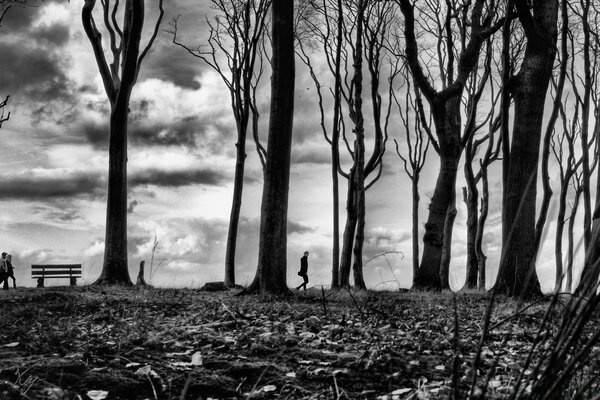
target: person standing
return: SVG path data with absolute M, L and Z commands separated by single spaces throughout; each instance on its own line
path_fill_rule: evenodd
M 0 260 L 0 282 L 3 286 L 3 290 L 9 290 L 8 281 L 8 268 L 6 260 L 7 253 L 3 251 L 2 256 Z
M 306 291 L 306 285 L 307 285 L 309 281 L 307 273 L 308 267 L 308 260 L 309 252 L 305 251 L 303 256 L 300 260 L 300 270 L 297 274 L 303 278 L 303 283 L 295 289 L 300 290 L 300 288 L 304 287 L 304 291 Z
M 11 254 L 7 254 L 6 259 L 7 272 L 6 281 L 6 285 L 8 285 L 8 278 L 11 278 L 13 281 L 13 288 L 17 289 L 16 288 L 16 280 L 14 274 L 14 268 L 12 264 L 12 258 Z

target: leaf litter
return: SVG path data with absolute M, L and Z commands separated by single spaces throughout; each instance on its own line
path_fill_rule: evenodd
M 314 292 L 282 298 L 236 295 L 235 291 L 221 293 L 176 289 L 69 288 L 21 289 L 2 294 L 0 316 L 4 327 L 0 332 L 0 399 L 103 399 L 296 398 L 333 399 L 344 398 L 417 399 L 447 398 L 450 392 L 455 356 L 459 359 L 460 386 L 467 385 L 472 374 L 472 360 L 480 340 L 481 322 L 488 301 L 482 294 L 462 294 L 457 296 L 459 310 L 458 343 L 452 344 L 455 330 L 452 294 L 381 292 Z M 513 313 L 520 306 L 511 300 L 501 300 L 492 319 L 498 326 L 490 332 L 482 350 L 478 376 L 484 376 L 495 362 L 495 373 L 488 382 L 487 397 L 499 398 L 508 391 L 533 340 L 537 319 L 544 310 L 544 304 L 529 308 L 523 315 Z

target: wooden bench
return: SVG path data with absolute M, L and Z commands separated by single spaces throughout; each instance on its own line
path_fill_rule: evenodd
M 76 286 L 76 280 L 82 276 L 82 264 L 61 264 L 43 265 L 35 264 L 31 266 L 32 270 L 32 279 L 37 279 L 37 288 L 44 287 L 44 279 L 49 278 L 68 278 L 70 281 L 70 286 Z

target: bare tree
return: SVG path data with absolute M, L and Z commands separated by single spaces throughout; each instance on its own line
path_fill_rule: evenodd
M 137 79 L 142 62 L 155 41 L 164 12 L 163 0 L 159 0 L 158 6 L 160 11 L 151 36 L 143 50 L 140 46 L 142 33 L 145 20 L 145 0 L 126 0 L 124 7 L 124 19 L 121 27 L 116 18 L 119 8 L 119 1 L 101 0 L 101 9 L 104 25 L 109 35 L 110 51 L 112 55 L 112 63 L 108 63 L 102 45 L 102 39 L 93 15 L 96 0 L 85 0 L 82 10 L 82 21 L 85 32 L 92 46 L 105 91 L 110 104 L 109 162 L 106 231 L 104 261 L 101 275 L 96 284 L 132 284 L 128 270 L 127 249 L 127 128 L 130 96 Z
M 582 163 L 583 158 L 578 159 L 575 150 L 575 144 L 578 138 L 581 134 L 577 127 L 577 123 L 579 111 L 579 105 L 577 104 L 572 121 L 569 121 L 565 112 L 564 108 L 561 103 L 560 111 L 562 123 L 561 135 L 552 135 L 551 147 L 559 168 L 560 187 L 555 240 L 555 260 L 556 264 L 555 285 L 555 290 L 560 290 L 563 279 L 563 255 L 562 248 L 566 209 L 567 203 L 567 197 L 571 183 Z M 565 158 L 565 147 L 568 152 Z M 582 187 L 580 181 L 578 180 L 579 186 Z M 581 177 L 578 173 L 577 177 Z
M 235 119 L 237 134 L 233 196 L 226 247 L 224 283 L 228 286 L 235 286 L 235 259 L 237 236 L 243 192 L 246 152 L 246 140 L 249 122 L 252 122 L 252 133 L 260 160 L 264 170 L 266 150 L 260 145 L 258 127 L 259 113 L 256 101 L 256 91 L 264 71 L 263 62 L 264 31 L 272 0 L 251 0 L 243 2 L 236 0 L 210 0 L 217 14 L 212 21 L 207 18 L 209 29 L 208 46 L 193 48 L 181 43 L 177 37 L 178 18 L 173 20 L 169 31 L 172 35 L 174 43 L 205 63 L 218 73 L 228 90 L 231 98 L 231 108 Z
M 514 3 L 527 40 L 527 46 L 519 72 L 509 80 L 508 84 L 515 102 L 512 139 L 505 186 L 505 201 L 503 207 L 503 254 L 496 284 L 496 290 L 511 296 L 536 296 L 542 294 L 535 269 L 536 250 L 535 245 L 535 229 L 537 186 L 537 173 L 543 116 L 546 94 L 553 68 L 557 38 L 558 2 L 535 2 L 531 5 L 525 0 L 515 0 Z
M 349 173 L 345 175 L 348 181 L 347 223 L 344 232 L 340 268 L 340 286 L 349 286 L 350 265 L 352 267 L 353 277 L 355 286 L 362 289 L 366 288 L 363 276 L 363 250 L 366 215 L 366 191 L 378 181 L 381 175 L 388 134 L 388 126 L 392 100 L 388 99 L 386 110 L 384 108 L 380 92 L 382 66 L 386 52 L 386 39 L 395 17 L 395 10 L 392 2 L 372 2 L 365 0 L 358 0 L 356 4 L 356 29 L 354 42 L 347 40 L 352 49 L 354 73 L 345 97 L 350 119 L 354 126 L 355 139 L 353 147 L 346 143 L 353 162 Z M 372 109 L 373 134 L 374 144 L 370 157 L 366 159 L 364 114 L 362 107 L 363 98 L 362 89 L 363 74 L 362 70 L 363 56 L 370 79 L 369 98 Z M 390 63 L 390 76 L 395 76 L 394 63 Z
M 349 286 L 352 270 L 355 286 L 365 288 L 362 272 L 362 251 L 366 205 L 363 194 L 381 177 L 382 159 L 386 147 L 388 122 L 391 106 L 389 99 L 386 108 L 380 94 L 381 74 L 386 64 L 386 40 L 390 27 L 395 19 L 394 4 L 390 2 L 355 1 L 347 2 L 326 0 L 322 3 L 311 2 L 320 17 L 318 21 L 307 21 L 309 30 L 314 33 L 318 41 L 322 45 L 329 69 L 335 82 L 333 129 L 329 140 L 324 129 L 324 112 L 320 84 L 313 70 L 312 76 L 318 90 L 321 113 L 321 126 L 332 149 L 332 173 L 338 173 L 348 181 L 346 208 L 347 217 L 342 240 L 342 249 L 338 270 L 334 265 L 332 277 L 338 276 L 337 285 Z M 373 150 L 367 159 L 364 141 L 371 137 L 365 119 L 366 111 L 361 108 L 366 98 L 370 102 L 372 113 L 368 114 L 373 124 Z M 351 165 L 347 173 L 340 164 L 339 145 L 340 135 L 351 160 Z M 363 64 L 370 78 L 369 96 L 363 94 Z M 354 140 L 352 144 L 346 135 L 345 124 L 353 124 Z M 337 204 L 337 176 L 334 180 L 334 204 Z M 309 65 L 308 57 L 305 53 L 300 57 Z M 347 112 L 350 122 L 345 122 L 343 110 Z M 335 24 L 337 32 L 335 39 L 332 28 Z M 338 223 L 334 214 L 334 226 Z M 335 18 L 329 14 L 338 14 Z
M 306 11 L 298 16 L 311 34 L 310 38 L 302 37 L 297 37 L 299 48 L 298 54 L 303 63 L 308 67 L 317 92 L 320 115 L 320 124 L 322 132 L 331 149 L 331 160 L 333 217 L 332 260 L 332 269 L 331 288 L 339 287 L 340 248 L 339 231 L 339 175 L 337 171 L 341 170 L 339 147 L 341 124 L 341 60 L 344 43 L 343 29 L 344 25 L 344 15 L 342 5 L 342 0 L 325 0 L 321 3 L 310 0 L 305 3 Z M 321 83 L 304 45 L 304 40 L 318 41 L 326 57 L 327 63 L 334 78 L 332 127 L 330 134 L 325 121 L 326 117 Z M 336 16 L 330 15 L 330 10 L 336 11 Z
M 397 0 L 404 15 L 406 57 L 416 84 L 429 104 L 433 118 L 437 140 L 436 146 L 440 149 L 440 170 L 429 208 L 429 215 L 425 227 L 423 256 L 419 267 L 415 287 L 423 289 L 441 289 L 440 269 L 442 262 L 442 252 L 444 245 L 444 232 L 450 205 L 455 192 L 455 185 L 458 165 L 461 153 L 469 137 L 462 135 L 461 112 L 461 100 L 467 81 L 478 65 L 480 49 L 487 39 L 502 26 L 503 19 L 498 19 L 496 2 L 481 0 L 463 4 L 451 1 L 445 1 L 444 17 L 440 23 L 434 22 L 434 33 L 441 32 L 445 41 L 438 42 L 437 49 L 441 83 L 441 89 L 437 90 L 427 74 L 419 53 L 421 48 L 417 41 L 416 23 L 421 23 L 415 16 L 415 10 L 419 11 L 419 16 L 442 13 L 440 2 L 425 2 L 434 12 L 424 10 L 409 0 Z M 453 24 L 457 24 L 460 34 L 459 48 L 455 48 Z
M 600 73 L 599 69 L 600 63 L 600 34 L 596 28 L 600 22 L 600 6 L 597 1 L 580 0 L 577 4 L 570 7 L 576 17 L 580 28 L 579 35 L 574 42 L 582 50 L 576 53 L 580 56 L 578 66 L 583 68 L 583 77 L 573 70 L 570 79 L 576 101 L 582 109 L 581 128 L 582 135 L 581 144 L 581 153 L 584 158 L 594 142 L 597 149 L 594 158 L 598 158 L 600 150 Z M 581 179 L 584 207 L 584 238 L 587 251 L 591 251 L 593 245 L 591 244 L 593 233 L 589 232 L 591 228 L 587 223 L 586 216 L 587 207 L 586 188 L 588 191 L 591 174 L 591 167 L 588 173 L 584 164 Z M 595 290 L 595 287 L 586 286 L 584 282 L 597 282 L 600 270 L 591 263 L 587 263 L 583 270 L 577 290 L 579 292 L 585 289 Z M 597 173 L 596 206 L 600 197 L 600 173 Z M 585 139 L 585 134 L 589 135 L 592 121 L 594 121 L 590 136 Z M 593 230 L 598 229 L 593 221 Z M 593 111 L 594 120 L 590 117 Z M 594 217 L 596 220 L 597 210 Z
M 261 212 L 258 264 L 255 278 L 245 292 L 250 293 L 257 292 L 262 293 L 283 294 L 289 291 L 286 281 L 287 261 L 287 216 L 294 103 L 295 72 L 294 41 L 294 0 L 276 0 L 272 6 L 272 66 L 270 118 Z
M 403 162 L 404 171 L 411 181 L 412 201 L 412 245 L 413 287 L 419 264 L 419 206 L 420 198 L 419 189 L 420 175 L 426 160 L 428 150 L 431 142 L 426 131 L 430 129 L 431 121 L 421 119 L 417 114 L 423 113 L 419 90 L 411 84 L 411 79 L 407 66 L 403 65 L 400 72 L 405 83 L 403 103 L 395 93 L 393 86 L 390 81 L 390 88 L 400 118 L 406 144 L 406 152 L 401 152 L 398 140 L 394 139 L 397 154 Z M 414 116 L 409 115 L 412 109 Z

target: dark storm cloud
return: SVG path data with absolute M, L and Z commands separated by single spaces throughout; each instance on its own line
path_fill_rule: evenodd
M 206 169 L 197 169 L 195 170 L 167 171 L 155 170 L 147 170 L 132 174 L 129 179 L 130 186 L 142 186 L 153 185 L 163 187 L 176 187 L 192 185 L 198 185 L 221 186 L 230 179 L 223 172 Z
M 300 146 L 296 149 L 292 149 L 292 164 L 331 164 L 331 150 L 324 144 L 318 148 L 310 147 L 305 146 L 305 147 Z
M 170 37 L 166 38 L 163 37 L 163 43 L 158 44 L 149 54 L 147 59 L 140 71 L 140 81 L 150 78 L 155 78 L 165 81 L 169 81 L 180 87 L 196 90 L 200 88 L 200 84 L 194 78 L 198 76 L 207 68 L 200 60 L 192 56 L 184 50 L 170 43 Z
M 37 17 L 39 13 L 39 7 L 26 7 L 13 5 L 7 12 L 3 19 L 1 27 L 4 32 L 9 32 L 13 33 L 18 32 L 28 31 L 32 23 Z
M 196 147 L 197 139 L 205 136 L 208 126 L 196 116 L 188 116 L 172 123 L 148 124 L 147 121 L 140 117 L 132 121 L 132 125 L 128 130 L 129 141 L 134 145 L 157 146 L 182 146 L 192 148 Z M 108 125 L 104 123 L 99 123 L 92 121 L 86 121 L 81 127 L 85 138 L 96 148 L 106 149 L 108 142 Z
M 83 123 L 81 129 L 88 142 L 93 145 L 94 148 L 100 148 L 104 149 L 107 148 L 108 142 L 108 124 L 99 124 L 95 122 L 91 121 L 87 121 Z
M 57 24 L 50 26 L 46 26 L 33 29 L 30 33 L 30 37 L 38 42 L 45 42 L 50 45 L 57 46 L 61 46 L 67 43 L 69 39 L 70 35 L 70 31 L 69 26 Z
M 60 197 L 70 197 L 85 194 L 92 194 L 98 189 L 104 186 L 100 177 L 91 175 L 81 175 L 70 177 L 4 177 L 0 178 L 0 199 L 13 199 L 36 200 Z
M 54 101 L 71 97 L 69 80 L 62 70 L 60 57 L 43 49 L 27 46 L 17 43 L 0 42 L 0 71 L 0 86 L 4 91 L 17 94 L 23 93 L 36 101 Z
M 137 125 L 132 128 L 129 133 L 132 141 L 136 144 L 167 146 L 179 146 L 194 147 L 196 143 L 196 138 L 204 133 L 206 129 L 206 125 L 195 116 L 189 116 L 168 125 Z

